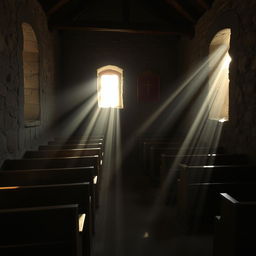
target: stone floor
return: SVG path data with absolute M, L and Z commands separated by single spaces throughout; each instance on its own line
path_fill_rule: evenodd
M 103 177 L 100 206 L 97 213 L 96 233 L 94 239 L 94 251 L 93 256 L 145 256 L 156 256 L 184 256 L 212 256 L 212 237 L 209 235 L 189 235 L 183 232 L 177 218 L 175 206 L 166 205 L 161 203 L 161 208 L 156 202 L 159 189 L 153 186 L 149 181 L 148 177 L 139 169 L 130 167 L 118 172 L 115 179 L 108 180 L 107 177 Z

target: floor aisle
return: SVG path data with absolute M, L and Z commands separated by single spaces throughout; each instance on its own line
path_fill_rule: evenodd
M 144 174 L 140 170 L 130 169 L 119 171 L 118 176 L 107 183 L 109 184 L 101 194 L 101 205 L 97 213 L 96 233 L 94 239 L 94 252 L 93 256 L 152 256 L 188 256 L 212 256 L 212 236 L 190 236 L 181 231 L 177 221 L 175 207 L 172 207 L 164 205 L 161 210 L 155 211 L 160 208 L 154 206 L 158 189 L 152 186 Z

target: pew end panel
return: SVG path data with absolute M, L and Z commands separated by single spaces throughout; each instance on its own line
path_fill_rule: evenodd
M 224 255 L 231 256 L 255 255 L 256 251 L 255 235 L 256 225 L 256 197 L 255 190 L 248 188 L 240 192 L 222 193 L 220 194 L 221 200 L 221 208 L 220 217 L 218 221 L 216 221 L 216 226 L 214 240 L 214 256 L 220 256 Z

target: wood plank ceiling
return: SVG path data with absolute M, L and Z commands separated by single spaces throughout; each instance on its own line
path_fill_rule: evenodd
M 48 17 L 49 27 L 60 29 L 80 29 L 92 31 L 112 31 L 134 33 L 170 34 L 177 35 L 183 35 L 193 37 L 195 25 L 200 17 L 210 8 L 214 0 L 127 0 L 43 0 L 39 0 Z

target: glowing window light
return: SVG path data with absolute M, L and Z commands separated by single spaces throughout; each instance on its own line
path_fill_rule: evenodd
M 101 97 L 100 107 L 105 108 L 113 107 L 112 108 L 118 107 L 119 99 L 118 101 L 119 95 L 119 79 L 118 75 L 103 75 L 101 76 L 101 80 L 100 99 Z
M 119 68 L 115 66 L 108 65 L 97 70 L 98 76 L 97 84 L 98 90 L 98 106 L 101 108 L 123 108 L 122 89 L 122 80 L 123 82 L 122 73 L 122 69 Z
M 224 123 L 225 121 L 229 121 L 225 118 L 223 118 L 219 119 L 220 124 L 221 123 Z
M 211 120 L 215 120 L 221 123 L 223 123 L 229 120 L 229 66 L 232 59 L 231 58 L 228 52 L 230 45 L 231 33 L 231 29 L 227 28 L 220 31 L 216 34 L 210 44 L 209 53 L 210 51 L 211 57 L 209 64 L 210 71 L 209 84 L 209 117 Z
M 222 66 L 222 69 L 228 69 L 230 64 L 232 60 L 232 59 L 229 54 L 228 52 L 227 52 L 224 58 Z

